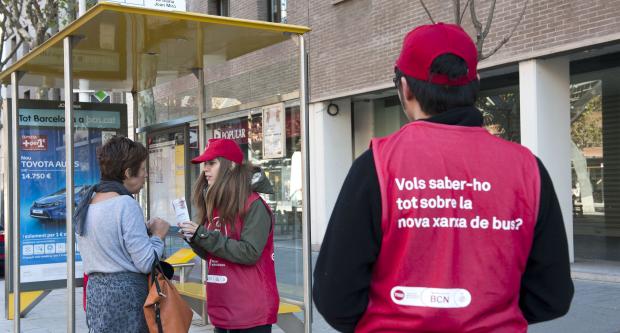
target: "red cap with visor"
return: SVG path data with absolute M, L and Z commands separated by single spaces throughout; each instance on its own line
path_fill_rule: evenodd
M 197 157 L 191 160 L 191 163 L 197 164 L 212 160 L 218 157 L 222 157 L 238 164 L 242 164 L 244 155 L 239 146 L 234 140 L 228 139 L 209 139 L 204 153 Z
M 478 54 L 476 46 L 470 36 L 458 25 L 443 23 L 419 26 L 408 33 L 404 39 L 402 49 L 399 57 L 396 62 L 395 66 L 404 74 L 415 79 L 432 83 L 453 86 L 466 85 L 477 78 L 477 70 Z M 466 75 L 451 81 L 448 76 L 441 74 L 435 74 L 431 75 L 430 71 L 433 61 L 439 56 L 451 53 L 463 59 L 466 63 L 469 71 Z

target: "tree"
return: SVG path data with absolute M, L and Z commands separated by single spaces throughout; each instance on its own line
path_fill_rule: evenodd
M 12 60 L 24 43 L 28 46 L 28 51 L 37 47 L 59 31 L 59 28 L 75 20 L 77 9 L 77 0 L 0 0 L 0 20 L 2 24 L 0 31 L 0 70 L 4 69 Z M 52 100 L 60 99 L 60 90 L 39 88 L 37 94 L 48 94 Z M 6 57 L 1 57 L 6 53 Z
M 476 9 L 476 0 L 467 0 L 463 7 L 461 4 L 461 0 L 452 0 L 453 14 L 454 24 L 462 25 L 463 20 L 468 8 L 469 10 L 471 21 L 476 32 L 476 44 L 480 61 L 490 57 L 494 54 L 505 44 L 509 41 L 522 19 L 527 8 L 529 0 L 524 0 L 520 14 L 507 35 L 491 50 L 487 53 L 483 52 L 484 43 L 490 31 L 495 12 L 496 0 L 492 0 L 487 15 L 487 19 L 484 25 L 479 21 Z M 427 15 L 432 23 L 436 23 L 423 0 L 419 0 Z
M 28 0 L 24 1 L 16 0 L 0 0 L 0 13 L 2 25 L 2 29 L 0 29 L 0 56 L 6 53 L 6 57 L 0 59 L 0 68 L 4 68 L 11 60 L 23 44 L 26 43 L 30 51 L 42 43 L 58 31 L 60 25 L 63 25 L 75 19 L 75 14 L 77 6 L 75 0 Z M 6 43 L 14 37 L 14 43 Z M 5 52 L 7 46 L 11 49 Z

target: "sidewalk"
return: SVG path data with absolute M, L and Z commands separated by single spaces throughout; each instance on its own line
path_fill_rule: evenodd
M 549 322 L 533 325 L 529 329 L 529 333 L 620 333 L 620 283 L 586 280 L 574 278 L 576 290 L 570 311 L 565 317 Z M 66 293 L 64 289 L 52 292 L 24 318 L 21 319 L 22 332 L 33 333 L 57 333 L 66 332 Z M 76 332 L 87 332 L 81 300 L 82 291 L 79 287 L 76 291 Z M 313 332 L 321 333 L 326 332 L 335 332 L 316 311 L 314 311 Z M 582 266 L 573 267 L 573 277 L 579 276 L 580 273 L 596 274 L 596 266 L 586 265 L 582 267 Z M 13 322 L 5 319 L 3 310 L 0 314 L 0 333 L 12 332 Z M 194 324 L 190 330 L 191 333 L 212 332 L 212 326 L 198 326 L 199 317 L 195 315 Z M 4 281 L 0 279 L 0 301 L 4 303 Z M 274 326 L 274 332 L 283 332 L 278 328 Z M 603 279 L 609 279 L 609 275 L 603 275 Z M 591 271 L 586 273 L 586 267 Z
M 35 333 L 55 333 L 66 332 L 67 325 L 66 314 L 66 307 L 67 303 L 66 290 L 62 289 L 53 291 L 28 313 L 26 317 L 21 319 L 21 326 L 22 332 Z M 75 311 L 76 317 L 76 332 L 88 332 L 85 319 L 85 313 L 82 307 L 82 288 L 76 288 L 76 307 Z M 200 326 L 200 317 L 194 314 L 194 323 L 190 331 L 192 333 L 200 333 L 213 332 L 212 325 Z M 1 310 L 0 317 L 0 333 L 13 332 L 13 321 L 6 320 L 5 312 Z M 3 303 L 2 308 L 4 308 L 4 280 L 0 280 L 0 301 Z

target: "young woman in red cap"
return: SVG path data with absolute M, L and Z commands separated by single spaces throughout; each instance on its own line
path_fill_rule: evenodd
M 208 263 L 207 296 L 207 312 L 217 332 L 271 332 L 271 325 L 276 322 L 279 303 L 274 264 L 273 225 L 273 216 L 269 207 L 257 193 L 273 193 L 272 185 L 260 169 L 243 162 L 243 152 L 233 140 L 225 139 L 210 139 L 204 153 L 191 161 L 194 163 L 204 163 L 203 171 L 198 178 L 194 188 L 193 201 L 197 211 L 196 220 L 199 224 L 189 221 L 178 224 L 194 251 Z

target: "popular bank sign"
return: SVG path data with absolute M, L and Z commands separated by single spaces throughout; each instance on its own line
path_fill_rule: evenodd
M 228 122 L 220 124 L 213 128 L 213 138 L 219 138 L 235 140 L 239 144 L 247 144 L 248 140 L 248 124 L 247 120 L 241 121 Z

